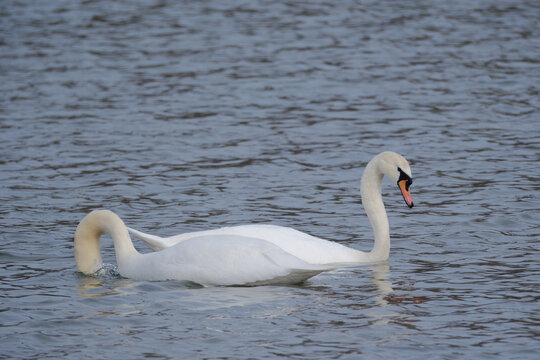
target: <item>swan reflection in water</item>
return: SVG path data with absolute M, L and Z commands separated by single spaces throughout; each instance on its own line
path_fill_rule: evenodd
M 191 310 L 198 311 L 206 311 L 241 306 L 272 304 L 272 312 L 266 308 L 265 314 L 270 317 L 289 314 L 297 311 L 302 301 L 288 301 L 296 297 L 300 299 L 318 296 L 326 300 L 345 295 L 341 291 L 337 293 L 334 286 L 323 284 L 314 284 L 310 281 L 295 286 L 235 287 L 205 287 L 189 281 L 139 281 L 121 277 L 115 265 L 104 264 L 103 271 L 96 275 L 90 277 L 81 273 L 78 277 L 77 294 L 82 297 L 93 298 L 102 298 L 112 296 L 133 296 L 139 298 L 150 298 L 156 302 L 169 302 L 175 298 L 185 304 L 189 304 Z M 387 263 L 373 264 L 368 268 L 361 266 L 354 271 L 352 267 L 345 268 L 340 271 L 327 273 L 325 279 L 335 279 L 332 283 L 340 282 L 340 275 L 353 270 L 355 282 L 360 277 L 372 276 L 369 282 L 375 285 L 375 289 L 368 289 L 368 297 L 374 296 L 378 306 L 385 307 L 391 303 L 386 299 L 393 293 L 392 284 L 387 280 L 389 273 L 389 267 Z M 113 310 L 119 314 L 129 314 L 137 311 L 133 306 Z M 274 306 L 280 303 L 284 306 Z
M 430 299 L 424 296 L 416 296 L 411 293 L 416 290 L 414 286 L 415 284 L 414 280 L 407 277 L 402 277 L 400 282 L 403 282 L 403 286 L 399 285 L 393 284 L 388 280 L 390 269 L 388 263 L 381 263 L 372 265 L 371 271 L 373 275 L 371 282 L 376 285 L 379 294 L 376 298 L 377 302 L 382 306 L 402 304 L 409 304 L 411 303 L 418 304 L 426 302 Z M 394 289 L 395 287 L 399 287 L 399 292 L 404 294 L 397 295 Z

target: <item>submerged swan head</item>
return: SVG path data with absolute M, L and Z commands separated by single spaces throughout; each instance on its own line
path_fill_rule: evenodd
M 386 176 L 392 181 L 397 184 L 402 194 L 405 201 L 409 208 L 413 208 L 414 204 L 410 191 L 410 187 L 412 183 L 412 174 L 410 166 L 407 160 L 401 155 L 391 151 L 387 151 L 379 154 L 372 160 L 376 165 L 379 171 Z

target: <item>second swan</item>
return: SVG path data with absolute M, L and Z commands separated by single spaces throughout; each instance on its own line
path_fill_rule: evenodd
M 144 233 L 128 227 L 128 231 L 136 237 L 142 240 L 155 251 L 166 249 L 187 241 L 191 242 L 197 239 L 218 239 L 223 236 L 245 237 L 270 243 L 287 253 L 309 264 L 318 265 L 333 265 L 370 263 L 387 260 L 389 255 L 390 245 L 389 224 L 381 194 L 381 185 L 384 174 L 398 186 L 408 207 L 412 208 L 414 204 L 410 191 L 410 187 L 412 183 L 412 174 L 408 161 L 402 156 L 394 152 L 386 151 L 377 155 L 367 164 L 361 180 L 361 192 L 362 202 L 372 227 L 375 238 L 373 247 L 370 252 L 364 252 L 330 241 L 318 238 L 291 228 L 273 225 L 262 225 L 258 224 L 227 227 L 211 230 L 186 233 L 164 238 Z

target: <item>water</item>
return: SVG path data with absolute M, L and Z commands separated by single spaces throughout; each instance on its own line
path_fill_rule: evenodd
M 540 75 L 540 8 L 537 1 L 326 2 L 219 2 L 69 1 L 39 2 L 3 1 L 0 10 L 0 289 L 0 358 L 265 358 L 416 359 L 422 356 L 441 359 L 472 358 L 535 359 L 540 349 L 539 281 Z M 366 251 L 372 247 L 372 234 L 359 200 L 359 179 L 367 160 L 385 149 L 404 154 L 413 164 L 415 208 L 407 209 L 394 183 L 384 182 L 384 197 L 391 225 L 392 249 L 388 263 L 350 268 L 320 275 L 296 287 L 204 288 L 187 283 L 134 281 L 115 276 L 112 241 L 102 238 L 102 254 L 111 271 L 94 279 L 75 272 L 72 237 L 79 220 L 92 209 L 108 208 L 118 213 L 130 226 L 164 236 L 234 224 L 265 222 L 286 225 Z M 142 251 L 148 251 L 140 241 L 134 243 Z

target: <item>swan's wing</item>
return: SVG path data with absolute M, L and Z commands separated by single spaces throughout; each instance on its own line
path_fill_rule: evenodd
M 310 264 L 288 253 L 271 243 L 260 239 L 227 235 L 207 235 L 189 239 L 161 251 L 144 255 L 139 262 L 125 272 L 135 271 L 137 275 L 128 273 L 124 276 L 141 279 L 154 280 L 172 279 L 177 280 L 186 280 L 205 285 L 246 285 L 295 284 L 300 283 L 321 272 L 331 270 L 328 266 Z

